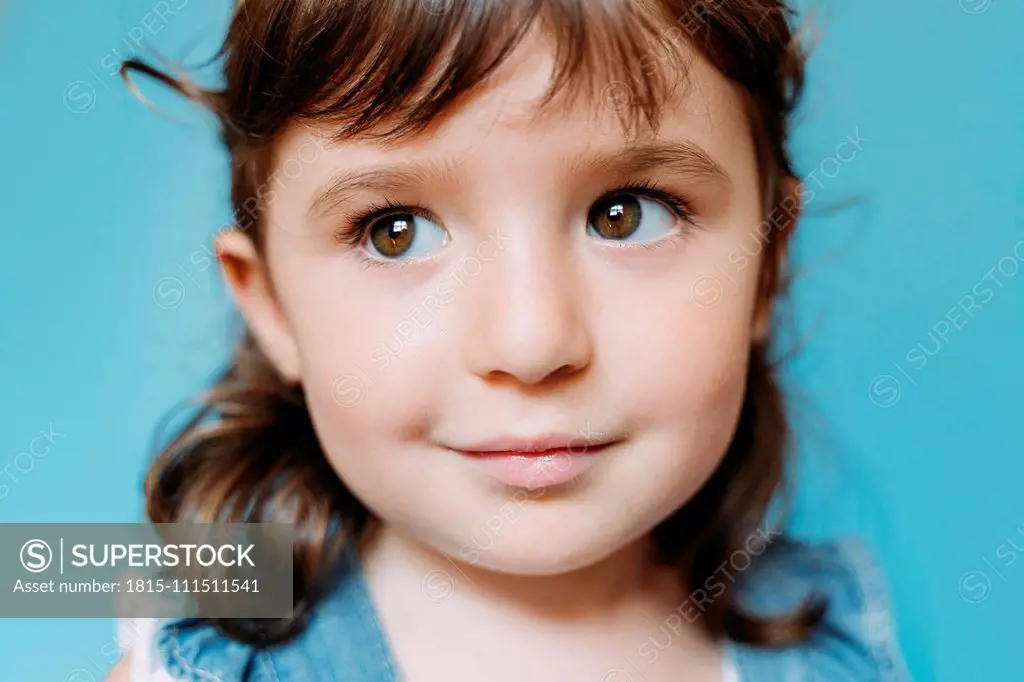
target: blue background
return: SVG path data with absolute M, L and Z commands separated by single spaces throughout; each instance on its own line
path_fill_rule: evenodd
M 1024 5 L 1006 0 L 860 0 L 856 3 L 818 0 L 812 20 L 820 36 L 794 146 L 797 162 L 816 194 L 796 241 L 795 337 L 802 349 L 789 368 L 804 475 L 795 524 L 812 535 L 851 531 L 865 534 L 891 579 L 903 646 L 917 680 L 1001 679 L 1017 669 L 1024 570 L 998 549 L 1011 538 L 1024 547 L 1021 364 L 1014 360 L 1024 338 L 1024 276 L 1009 258 L 1024 234 Z M 9 0 L 0 10 L 0 212 L 0 358 L 4 389 L 0 404 L 0 462 L 16 479 L 0 475 L 0 522 L 131 521 L 142 515 L 141 480 L 155 425 L 171 404 L 199 390 L 223 357 L 231 309 L 213 269 L 203 271 L 202 252 L 217 227 L 230 219 L 226 163 L 209 120 L 158 93 L 153 96 L 174 120 L 159 117 L 133 98 L 105 66 L 131 53 L 131 35 L 180 63 L 195 64 L 213 54 L 230 11 L 227 1 L 171 0 L 178 14 L 156 20 L 153 0 L 76 3 L 53 0 Z M 0 675 L 5 679 L 80 682 L 101 678 L 111 666 L 112 621 L 0 620 Z M 985 283 L 991 292 L 969 318 L 955 313 L 943 340 L 933 331 L 964 296 Z M 858 132 L 868 140 L 849 163 L 827 162 L 839 143 Z M 52 427 L 54 444 L 45 456 L 16 456 Z M 906 357 L 919 344 L 932 352 L 924 366 Z M 833 206 L 853 198 L 860 202 L 837 211 Z

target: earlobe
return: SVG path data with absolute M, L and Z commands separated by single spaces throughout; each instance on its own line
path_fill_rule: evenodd
M 775 239 L 780 240 L 768 252 L 768 257 L 762 265 L 752 328 L 752 337 L 755 344 L 759 345 L 765 343 L 770 335 L 775 307 L 775 301 L 779 293 L 779 283 L 784 274 L 786 263 L 787 245 L 782 235 L 776 235 Z
M 301 376 L 297 346 L 287 319 L 280 307 L 264 260 L 257 251 L 251 239 L 239 230 L 231 230 L 218 235 L 215 241 L 216 251 L 226 282 L 247 325 L 263 352 L 284 380 L 289 383 L 299 383 Z
M 755 345 L 762 345 L 768 337 L 771 325 L 773 307 L 771 299 L 761 299 L 758 304 L 753 324 L 752 333 L 752 339 Z
M 789 243 L 803 209 L 801 183 L 797 178 L 789 176 L 782 180 L 779 195 L 779 205 L 769 211 L 769 217 L 777 212 L 781 213 L 781 219 L 772 223 L 774 228 L 771 232 L 772 248 L 768 249 L 768 256 L 762 265 L 761 280 L 758 289 L 757 302 L 752 327 L 752 337 L 755 344 L 763 344 L 770 334 L 775 299 L 779 292 L 780 284 L 785 278 L 789 248 Z

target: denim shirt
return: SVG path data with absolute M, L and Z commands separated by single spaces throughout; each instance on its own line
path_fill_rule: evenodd
M 736 577 L 738 603 L 754 614 L 767 616 L 790 611 L 813 593 L 829 600 L 825 621 L 809 641 L 784 648 L 759 648 L 728 642 L 722 644 L 724 655 L 741 682 L 907 682 L 911 680 L 900 652 L 890 608 L 887 584 L 870 555 L 858 540 L 849 539 L 811 546 L 784 539 L 773 543 Z M 401 679 L 356 558 L 350 553 L 343 559 L 338 587 L 320 604 L 307 629 L 296 639 L 270 649 L 257 650 L 219 634 L 211 625 L 171 620 L 158 621 L 147 646 L 160 673 L 154 678 L 196 682 L 396 682 Z M 644 680 L 641 670 L 616 670 L 614 680 Z M 648 640 L 657 646 L 657 636 Z

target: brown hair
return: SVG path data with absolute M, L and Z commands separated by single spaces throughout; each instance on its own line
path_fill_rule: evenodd
M 540 25 L 555 41 L 556 69 L 546 105 L 558 94 L 583 88 L 593 98 L 616 94 L 626 129 L 656 128 L 665 99 L 686 72 L 680 45 L 689 44 L 741 88 L 756 145 L 766 214 L 783 199 L 782 179 L 795 176 L 786 150 L 790 119 L 802 92 L 805 54 L 789 26 L 793 11 L 781 0 L 523 0 L 516 2 L 479 0 L 238 0 L 219 58 L 224 59 L 225 88 L 211 91 L 132 59 L 122 65 L 123 76 L 133 70 L 152 76 L 209 108 L 219 119 L 222 140 L 231 154 L 232 200 L 239 224 L 262 250 L 264 188 L 274 166 L 274 139 L 293 122 L 330 123 L 340 138 L 396 139 L 421 131 L 503 63 L 531 27 Z M 301 388 L 284 383 L 246 332 L 232 361 L 192 416 L 154 461 L 146 477 L 147 513 L 151 521 L 285 521 L 295 523 L 303 540 L 295 545 L 296 618 L 285 623 L 227 620 L 216 623 L 228 635 L 263 646 L 295 636 L 322 593 L 324 568 L 342 545 L 369 529 L 373 516 L 349 492 L 328 463 L 313 431 Z M 720 467 L 699 493 L 655 529 L 653 536 L 661 560 L 676 566 L 688 590 L 703 585 L 767 518 L 769 505 L 784 484 L 788 429 L 782 396 L 769 361 L 766 341 L 752 348 L 746 393 L 736 433 Z M 711 635 L 761 645 L 779 645 L 807 638 L 824 615 L 824 604 L 811 602 L 790 615 L 766 619 L 742 611 L 731 589 L 705 607 L 702 622 Z M 769 302 L 785 288 L 780 263 L 791 223 L 767 234 L 760 295 Z

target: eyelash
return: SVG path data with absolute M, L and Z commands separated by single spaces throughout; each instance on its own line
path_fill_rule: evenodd
M 642 249 L 652 250 L 676 244 L 678 239 L 685 237 L 689 234 L 690 230 L 700 228 L 694 219 L 695 212 L 689 200 L 664 189 L 651 178 L 646 178 L 639 181 L 612 188 L 602 193 L 594 203 L 611 196 L 627 194 L 634 194 L 658 201 L 664 205 L 675 215 L 680 219 L 689 224 L 689 229 L 681 230 L 674 235 L 649 242 L 634 244 L 618 244 L 613 248 Z
M 659 201 L 667 206 L 681 219 L 692 222 L 694 212 L 689 201 L 661 188 L 653 179 L 646 179 L 612 188 L 602 193 L 599 197 L 598 201 L 607 197 L 624 194 L 638 194 Z
M 344 221 L 343 225 L 336 231 L 335 236 L 340 243 L 355 247 L 360 245 L 367 235 L 370 227 L 374 222 L 389 215 L 408 213 L 433 220 L 430 211 L 424 207 L 417 205 L 403 204 L 386 197 L 381 203 L 373 204 L 354 216 Z
M 422 206 L 414 204 L 406 204 L 395 201 L 388 197 L 384 197 L 383 201 L 369 206 L 354 216 L 345 220 L 335 233 L 336 240 L 341 244 L 354 248 L 359 247 L 369 234 L 370 226 L 376 221 L 387 216 L 403 213 L 408 213 L 429 219 L 434 220 L 430 211 Z M 395 267 L 403 264 L 400 259 L 390 260 L 384 260 L 372 258 L 360 255 L 360 263 L 364 268 L 381 267 Z
M 342 226 L 335 232 L 335 237 L 338 242 L 352 247 L 358 247 L 367 237 L 371 226 L 374 222 L 389 215 L 407 213 L 434 220 L 430 211 L 421 205 L 400 203 L 386 197 L 380 203 L 372 204 L 354 216 L 344 221 Z M 647 178 L 639 181 L 613 187 L 601 193 L 595 203 L 611 196 L 626 194 L 635 194 L 658 201 L 667 207 L 679 218 L 696 228 L 693 209 L 689 201 L 661 188 L 653 179 Z M 386 267 L 402 264 L 400 258 L 393 261 L 364 258 L 364 265 L 371 267 L 381 266 Z M 662 239 L 655 244 L 640 244 L 623 248 L 659 248 L 666 240 Z

